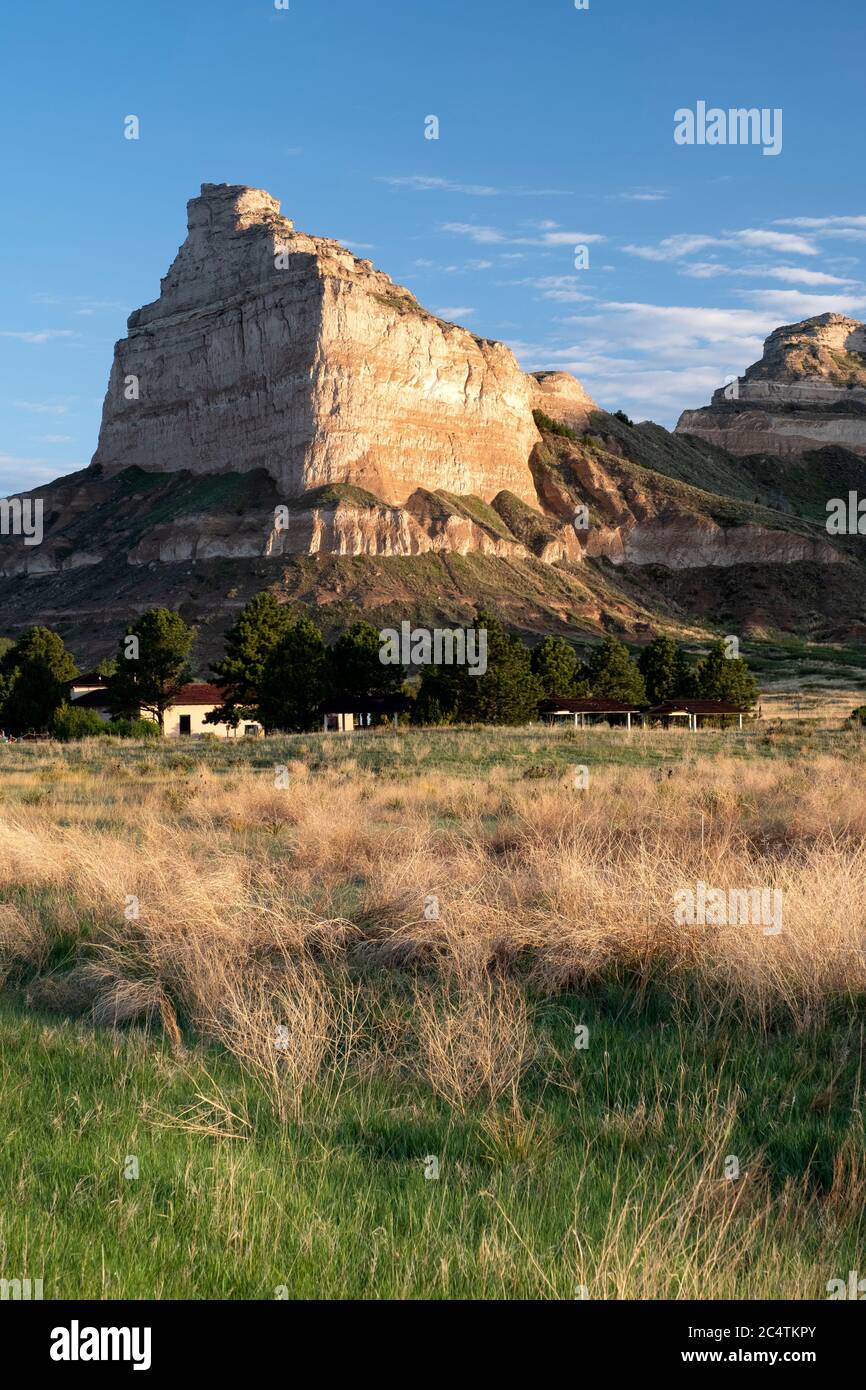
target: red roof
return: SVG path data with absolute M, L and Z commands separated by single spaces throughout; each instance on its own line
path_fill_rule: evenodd
M 224 699 L 223 691 L 217 686 L 202 682 L 192 682 L 181 687 L 176 697 L 172 703 L 176 705 L 206 705 L 210 707 L 221 705 Z
M 193 682 L 182 686 L 172 704 L 177 705 L 204 705 L 210 708 L 223 704 L 223 692 L 216 686 L 202 682 Z M 99 688 L 74 699 L 73 703 L 76 708 L 107 708 L 108 696 L 107 690 Z

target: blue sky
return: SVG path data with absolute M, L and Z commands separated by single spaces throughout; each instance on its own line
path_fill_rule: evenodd
M 777 325 L 833 309 L 866 318 L 866 200 L 862 188 L 864 135 L 863 62 L 866 10 L 862 0 L 729 0 L 593 0 L 583 12 L 570 0 L 293 0 L 280 12 L 271 0 L 43 1 L 7 7 L 3 18 L 0 153 L 4 207 L 0 230 L 4 290 L 0 307 L 0 493 L 25 489 L 90 463 L 113 351 L 131 309 L 152 300 L 185 232 L 185 204 L 204 181 L 253 184 L 270 190 L 301 230 L 342 240 L 410 288 L 432 310 L 513 345 L 524 367 L 572 370 L 603 405 L 669 424 L 760 355 L 762 339 Z M 782 109 L 783 151 L 767 157 L 757 145 L 676 145 L 674 113 L 701 101 L 710 106 Z M 123 138 L 127 115 L 140 117 L 140 140 Z M 425 119 L 439 119 L 439 140 L 425 140 Z M 588 246 L 589 267 L 575 269 L 577 244 Z

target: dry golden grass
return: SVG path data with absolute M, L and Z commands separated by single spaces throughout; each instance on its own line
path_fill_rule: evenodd
M 39 970 L 65 940 L 64 964 L 29 985 L 33 1003 L 92 1014 L 99 1023 L 161 1018 L 171 1034 L 175 1011 L 202 1036 L 221 1041 L 266 1082 L 281 1115 L 296 1110 L 311 1083 L 344 1059 L 347 1046 L 381 1052 L 376 1001 L 357 1002 L 374 970 L 409 978 L 414 1041 L 398 1030 L 397 1053 L 456 1105 L 495 1099 L 514 1085 L 531 1058 L 530 1001 L 615 974 L 641 988 L 650 977 L 715 1012 L 740 1007 L 761 1027 L 782 1010 L 801 1025 L 816 1020 L 830 1001 L 866 989 L 866 803 L 857 762 L 838 755 L 763 760 L 701 755 L 699 740 L 688 744 L 684 760 L 661 767 L 598 767 L 585 791 L 575 790 L 570 772 L 529 779 L 514 777 L 507 764 L 461 777 L 420 773 L 395 783 L 333 757 L 334 743 L 323 740 L 314 771 L 300 758 L 292 763 L 289 789 L 276 789 L 272 770 L 147 770 L 133 779 L 119 758 L 77 774 L 48 751 L 35 766 L 47 795 L 31 805 L 7 782 L 0 832 L 0 975 Z M 770 938 L 756 925 L 676 926 L 673 896 L 700 880 L 719 889 L 763 887 L 782 893 L 784 931 Z M 391 741 L 404 764 L 420 752 L 408 739 Z

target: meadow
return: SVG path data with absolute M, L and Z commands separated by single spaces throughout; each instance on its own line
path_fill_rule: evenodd
M 866 996 L 866 814 L 862 731 L 790 719 L 744 732 L 409 730 L 227 742 L 20 744 L 0 748 L 0 1278 L 42 1278 L 46 1298 L 826 1298 L 827 1283 L 864 1267 L 863 1003 Z M 697 883 L 781 892 L 784 930 L 771 936 L 752 923 L 676 923 L 675 894 Z

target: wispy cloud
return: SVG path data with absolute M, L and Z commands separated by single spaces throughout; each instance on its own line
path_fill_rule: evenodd
M 793 226 L 818 231 L 843 227 L 850 227 L 866 229 L 866 215 L 849 216 L 803 217 L 794 218 L 776 219 L 773 225 L 786 226 Z
M 69 407 L 67 403 L 34 402 L 19 400 L 15 400 L 12 405 L 17 409 L 37 414 L 60 415 L 67 414 Z
M 710 279 L 725 276 L 774 279 L 789 283 L 822 286 L 852 287 L 858 285 L 860 281 L 841 278 L 828 273 L 812 270 L 806 267 L 788 266 L 732 266 L 716 261 L 704 262 L 692 262 L 682 266 L 678 273 L 691 278 Z
M 580 288 L 582 283 L 576 275 L 530 277 L 501 283 L 511 286 L 525 286 L 540 290 L 542 298 L 560 302 L 584 302 L 593 298 Z
M 633 190 L 622 192 L 611 196 L 615 199 L 640 202 L 654 202 L 665 201 L 670 198 L 670 193 L 664 190 L 649 188 L 638 188 Z
M 419 175 L 396 177 L 392 176 L 380 177 L 378 181 L 385 183 L 394 188 L 400 188 L 418 192 L 445 192 L 474 197 L 496 197 L 513 196 L 522 197 L 567 196 L 571 190 L 546 188 L 534 189 L 521 186 L 508 186 L 504 187 L 482 184 L 465 183 L 445 178 Z
M 446 306 L 435 308 L 434 312 L 439 317 L 447 320 L 456 322 L 473 316 L 476 312 L 475 308 L 463 306 Z
M 866 309 L 866 295 L 825 295 L 809 294 L 796 290 L 771 289 L 737 292 L 739 296 L 749 301 L 776 319 L 777 323 L 796 322 L 826 313 L 855 314 Z
M 128 306 L 118 301 L 108 301 L 97 299 L 92 296 L 82 295 L 58 295 L 53 293 L 41 292 L 33 296 L 33 302 L 41 305 L 70 307 L 79 313 L 93 313 L 104 310 L 128 312 Z
M 481 245 L 505 245 L 547 247 L 598 243 L 606 240 L 603 235 L 577 231 L 557 230 L 547 230 L 536 236 L 515 235 L 507 233 L 496 227 L 473 223 L 449 222 L 442 225 L 442 231 L 455 235 L 464 236 Z
M 19 331 L 0 330 L 0 337 L 12 339 L 32 344 L 43 344 L 48 341 L 59 338 L 66 338 L 78 336 L 71 330 L 41 329 L 42 330 Z
M 775 252 L 784 254 L 813 256 L 819 253 L 813 242 L 803 236 L 764 229 L 747 228 L 738 231 L 724 232 L 720 236 L 700 234 L 678 234 L 663 239 L 655 245 L 627 245 L 623 248 L 628 254 L 652 261 L 662 262 L 678 260 L 710 247 L 717 247 Z

